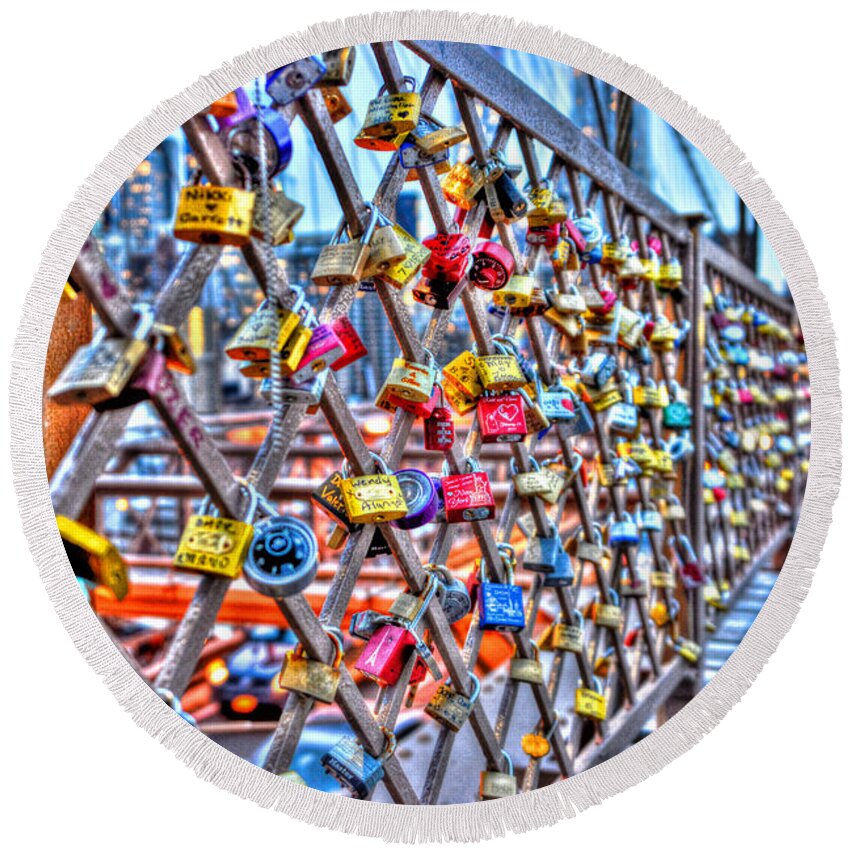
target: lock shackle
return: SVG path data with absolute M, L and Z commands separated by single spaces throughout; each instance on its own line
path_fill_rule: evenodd
M 500 542 L 497 546 L 506 575 L 506 583 L 513 586 L 514 580 L 515 569 L 517 562 L 514 547 L 508 543 Z
M 510 756 L 506 750 L 502 749 L 502 754 L 508 770 L 504 772 L 511 776 L 514 776 L 514 766 L 512 760 Z
M 427 610 L 439 587 L 439 583 L 434 572 L 428 572 L 426 581 L 426 585 L 423 592 L 422 603 L 414 617 L 404 626 L 408 631 L 412 631 L 418 626 Z
M 323 626 L 323 630 L 335 645 L 336 649 L 334 660 L 331 664 L 332 668 L 336 671 L 340 667 L 344 654 L 343 637 L 340 629 L 336 627 Z
M 584 617 L 582 613 L 578 609 L 574 609 L 572 613 L 574 618 L 579 622 L 577 624 L 580 629 L 584 629 Z
M 529 456 L 528 461 L 532 472 L 540 472 L 540 465 L 536 458 Z M 515 458 L 511 458 L 510 465 L 510 469 L 512 476 L 519 474 Z
M 480 681 L 476 674 L 471 671 L 467 671 L 467 674 L 472 681 L 473 685 L 472 692 L 468 698 L 470 705 L 473 705 L 478 699 L 480 695 L 481 687 Z M 448 679 L 446 684 L 452 686 L 452 679 Z
M 241 476 L 236 476 L 235 479 L 239 484 L 241 490 L 247 492 L 249 497 L 249 503 L 242 521 L 248 524 L 252 523 L 259 510 L 262 501 L 264 509 L 270 509 L 269 514 L 272 516 L 277 515 L 277 511 L 269 500 L 262 496 L 252 482 Z
M 410 92 L 415 92 L 417 87 L 417 82 L 415 77 L 407 75 L 409 76 L 403 76 L 401 85 L 399 87 L 400 93 L 404 92 L 402 88 L 406 85 L 410 86 Z M 384 83 L 379 90 L 377 96 L 380 97 L 388 93 L 388 84 Z
M 397 739 L 395 733 L 387 727 L 383 725 L 379 727 L 382 733 L 384 734 L 386 742 L 383 750 L 377 759 L 381 762 L 388 760 L 395 752 L 397 744 Z
M 198 513 L 201 515 L 206 515 L 216 517 L 220 516 L 220 512 L 218 506 L 213 503 L 210 494 L 205 494 L 198 508 Z
M 536 181 L 530 179 L 525 182 L 522 192 L 527 193 L 533 190 L 542 189 L 551 189 L 551 182 L 548 176 L 539 177 Z
M 530 640 L 529 643 L 532 649 L 532 660 L 539 661 L 540 656 L 540 652 L 539 647 L 534 640 Z M 519 655 L 519 646 L 516 646 L 514 652 L 513 657 L 518 658 L 525 657 Z
M 619 607 L 620 602 L 620 598 L 618 592 L 612 588 L 609 588 L 608 592 L 608 596 L 610 601 L 609 604 Z

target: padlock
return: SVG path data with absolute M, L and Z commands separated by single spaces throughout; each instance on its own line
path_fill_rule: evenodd
M 366 115 L 357 137 L 388 139 L 394 139 L 416 129 L 421 109 L 421 96 L 416 90 L 416 80 L 411 77 L 404 77 L 403 84 L 410 87 L 410 91 L 402 91 L 395 93 L 388 93 L 386 85 L 381 87 L 376 98 L 372 99 L 368 105 Z
M 242 361 L 269 360 L 271 351 L 281 351 L 301 322 L 301 318 L 298 311 L 303 301 L 303 291 L 299 291 L 292 309 L 279 308 L 277 318 L 268 301 L 264 299 L 256 310 L 243 320 L 233 337 L 225 344 L 225 352 L 231 359 Z M 304 348 L 313 332 L 310 331 L 304 344 Z
M 235 579 L 241 574 L 244 561 L 254 536 L 253 521 L 259 507 L 258 493 L 251 487 L 249 506 L 244 520 L 222 517 L 207 496 L 202 502 L 198 513 L 191 515 L 183 531 L 172 561 L 174 567 Z
M 538 392 L 537 399 L 545 416 L 552 422 L 566 422 L 576 418 L 575 397 L 563 384 L 554 384 L 545 390 Z
M 340 527 L 348 527 L 349 523 L 342 492 L 342 484 L 344 477 L 341 471 L 333 471 L 311 494 L 311 503 L 329 518 Z
M 126 566 L 117 548 L 106 538 L 82 524 L 66 516 L 57 514 L 56 518 L 59 532 L 75 576 L 108 587 L 119 601 L 125 598 L 129 590 Z
M 512 224 L 524 217 L 528 208 L 527 201 L 507 171 L 503 170 L 494 180 L 486 182 L 484 188 L 488 211 L 493 220 L 498 223 Z
M 118 397 L 93 404 L 94 409 L 100 412 L 128 407 L 149 399 L 155 396 L 167 367 L 167 358 L 163 351 L 156 349 L 148 350 L 142 363 L 135 372 L 127 385 Z
M 348 477 L 347 470 L 347 462 L 343 467 L 343 480 L 340 485 L 346 511 L 350 522 L 354 524 L 387 522 L 400 519 L 407 515 L 408 507 L 405 501 L 398 481 L 394 474 L 390 473 L 385 461 L 377 455 L 371 454 L 380 472 L 376 474 Z
M 466 274 L 469 263 L 472 248 L 469 238 L 460 232 L 454 233 L 437 233 L 423 240 L 423 246 L 431 251 L 431 255 L 422 268 L 423 277 L 433 281 L 439 281 L 443 283 L 458 283 Z
M 254 218 L 255 193 L 249 189 L 198 183 L 181 188 L 175 217 L 174 238 L 202 244 L 243 246 L 249 241 Z
M 476 366 L 476 357 L 471 351 L 463 351 L 443 368 L 442 373 L 446 382 L 445 389 L 454 386 L 467 397 L 475 399 L 482 395 L 484 390 Z
M 369 256 L 362 277 L 371 277 L 383 274 L 405 257 L 405 250 L 392 222 L 388 218 L 378 211 L 375 229 L 369 241 Z
M 580 687 L 576 689 L 575 696 L 574 708 L 576 715 L 601 722 L 605 720 L 607 715 L 607 701 L 604 695 L 601 691 L 601 683 L 595 682 L 595 689 Z
M 662 419 L 663 426 L 668 429 L 678 431 L 683 431 L 689 429 L 692 423 L 692 412 L 689 406 L 684 401 L 680 400 L 675 396 L 663 410 Z
M 634 397 L 634 402 L 639 406 L 651 409 L 658 409 L 667 407 L 669 403 L 669 397 L 666 385 L 662 384 L 658 386 L 653 379 L 647 379 L 635 386 L 633 391 Z
M 351 105 L 339 87 L 321 87 L 320 89 L 330 120 L 335 124 L 343 120 L 352 113 L 353 109 Z
M 258 522 L 254 528 L 244 565 L 244 579 L 257 592 L 279 600 L 301 592 L 314 580 L 318 566 L 318 544 L 310 527 L 298 519 L 288 516 L 271 515 Z
M 621 236 L 619 240 L 615 241 L 610 239 L 602 243 L 602 257 L 599 264 L 607 271 L 617 272 L 625 262 L 630 253 L 629 239 L 625 236 Z
M 311 274 L 311 280 L 319 286 L 334 286 L 357 284 L 362 279 L 369 257 L 369 246 L 377 221 L 377 211 L 373 205 L 370 209 L 370 218 L 365 230 L 356 241 L 348 234 L 345 217 L 341 220 L 329 244 L 321 249 Z M 341 242 L 344 233 L 349 236 L 349 241 Z
M 482 443 L 498 443 L 521 442 L 527 434 L 522 397 L 519 393 L 504 393 L 499 395 L 486 395 L 479 400 L 477 412 L 481 438 Z
M 311 659 L 305 655 L 303 647 L 300 643 L 294 649 L 287 652 L 278 680 L 278 686 L 283 689 L 296 692 L 328 705 L 334 701 L 340 678 L 340 667 L 344 653 L 342 639 L 337 630 L 325 629 L 337 649 L 331 665 Z
M 533 684 L 538 684 L 542 685 L 544 681 L 544 675 L 543 666 L 539 656 L 539 649 L 535 643 L 531 640 L 531 645 L 533 654 L 533 658 L 524 658 L 517 655 L 518 648 L 510 660 L 509 669 L 509 677 L 513 680 Z
M 636 509 L 635 514 L 635 518 L 639 531 L 654 532 L 659 532 L 663 530 L 663 518 L 661 514 L 650 501 L 645 507 Z
M 520 389 L 528 382 L 515 353 L 511 353 L 508 348 L 500 343 L 494 343 L 495 354 L 477 356 L 475 365 L 481 384 L 486 391 L 501 393 Z
M 260 106 L 253 117 L 234 126 L 228 135 L 227 142 L 236 163 L 244 168 L 248 175 L 254 180 L 269 180 L 286 168 L 292 157 L 292 141 L 287 120 L 274 109 L 266 106 Z M 266 169 L 265 174 L 260 174 L 261 162 L 260 137 L 265 151 Z
M 512 547 L 505 544 L 498 544 L 503 561 L 506 577 L 506 584 L 488 581 L 484 560 L 480 560 L 480 583 L 477 590 L 477 595 L 480 629 L 486 631 L 519 632 L 525 628 L 525 616 L 521 588 L 513 584 L 513 577 L 516 560 Z
M 676 534 L 668 538 L 668 545 L 675 554 L 679 562 L 680 567 L 679 571 L 682 582 L 686 590 L 693 590 L 706 583 L 706 576 L 689 539 L 686 534 Z
M 379 279 L 397 288 L 402 288 L 414 278 L 431 257 L 431 251 L 403 229 L 400 225 L 394 223 L 393 228 L 396 237 L 402 246 L 403 256 L 377 275 Z
M 451 413 L 448 408 L 444 406 L 443 390 L 442 386 L 438 384 L 441 400 L 440 404 L 434 407 L 432 413 L 423 422 L 424 436 L 424 446 L 427 451 L 447 452 L 453 446 L 455 438 L 455 430 Z
M 582 382 L 585 386 L 600 390 L 614 377 L 618 367 L 617 359 L 612 355 L 601 352 L 595 352 L 589 356 L 580 373 Z
M 691 664 L 697 664 L 702 652 L 702 647 L 696 642 L 681 637 L 673 638 L 672 647 L 675 652 Z
M 319 87 L 327 87 L 346 86 L 350 81 L 354 69 L 356 56 L 356 47 L 350 46 L 322 52 L 321 61 L 325 68 L 325 73 L 314 83 Z
M 345 348 L 330 324 L 321 324 L 311 329 L 312 333 L 303 355 L 291 377 L 297 383 L 302 383 L 333 365 L 345 352 Z
M 504 287 L 494 292 L 493 297 L 493 304 L 512 310 L 526 309 L 531 304 L 534 287 L 534 278 L 526 275 L 514 274 Z
M 683 271 L 682 266 L 678 258 L 672 257 L 660 266 L 656 283 L 659 288 L 668 291 L 679 289 L 683 282 Z
M 325 771 L 351 792 L 356 799 L 367 799 L 384 775 L 383 763 L 394 753 L 396 743 L 394 734 L 385 727 L 381 727 L 387 739 L 387 745 L 379 757 L 372 756 L 354 737 L 344 737 L 333 746 L 330 751 L 321 756 L 320 761 Z
M 383 623 L 379 624 L 368 640 L 354 666 L 359 671 L 383 687 L 394 685 L 398 680 L 411 652 L 415 650 L 425 662 L 435 679 L 439 680 L 442 675 L 429 649 L 416 630 L 438 588 L 438 583 L 433 574 L 429 574 L 428 581 L 421 597 L 406 592 L 396 599 Z
M 505 287 L 513 274 L 515 267 L 514 257 L 508 249 L 498 243 L 490 241 L 478 242 L 472 253 L 472 263 L 468 275 L 471 282 L 479 288 L 490 291 L 499 290 Z
M 609 597 L 611 601 L 607 603 L 596 602 L 592 607 L 593 617 L 593 621 L 598 627 L 611 629 L 616 631 L 621 629 L 623 624 L 623 611 L 619 604 L 619 595 L 614 591 L 609 589 Z
M 482 801 L 493 800 L 516 795 L 517 785 L 512 761 L 507 753 L 503 749 L 502 753 L 507 766 L 507 772 L 487 770 L 482 772 L 480 776 L 479 795 Z
M 269 203 L 268 208 L 268 222 L 267 227 L 262 220 L 262 202 L 256 202 L 254 208 L 251 233 L 257 238 L 265 239 L 265 233 L 268 232 L 268 241 L 276 247 L 291 242 L 294 237 L 293 228 L 302 217 L 305 210 L 303 205 L 291 199 L 281 190 L 274 190 L 270 187 L 268 194 Z
M 639 415 L 637 407 L 633 402 L 632 385 L 626 382 L 623 389 L 623 400 L 616 403 L 609 409 L 608 418 L 608 426 L 612 432 L 632 437 L 639 428 Z
M 523 562 L 523 567 L 528 570 L 543 573 L 551 573 L 555 571 L 559 557 L 559 553 L 563 548 L 557 528 L 551 523 L 548 536 L 541 537 L 535 533 L 528 541 Z
M 139 310 L 140 314 L 131 337 L 108 337 L 106 327 L 101 328 L 90 343 L 77 349 L 47 393 L 48 397 L 60 404 L 88 403 L 93 405 L 117 399 L 127 388 L 134 374 L 140 367 L 150 349 L 150 337 L 154 324 L 154 314 L 151 305 L 142 305 Z
M 433 133 L 439 130 L 441 126 L 434 118 L 420 111 L 416 128 L 408 135 L 399 148 L 399 160 L 403 168 L 410 170 L 424 167 L 435 166 L 441 163 L 445 164 L 444 173 L 448 172 L 451 167 L 448 163 L 448 147 L 438 146 L 429 152 L 419 143 L 419 139 L 428 137 Z
M 486 177 L 485 172 L 473 163 L 458 161 L 448 172 L 441 185 L 442 192 L 447 201 L 463 210 L 471 210 L 475 203 L 477 194 L 483 189 Z
M 469 472 L 442 476 L 441 487 L 445 505 L 446 523 L 452 523 L 491 520 L 495 515 L 495 502 L 487 473 L 480 470 L 479 463 L 468 457 L 466 463 Z
M 467 138 L 467 134 L 462 126 L 446 126 L 431 116 L 420 112 L 420 118 L 426 117 L 429 121 L 426 132 L 421 132 L 419 126 L 411 133 L 411 137 L 416 145 L 427 154 L 433 155 L 459 144 Z
M 394 521 L 393 525 L 399 528 L 406 529 L 418 528 L 432 522 L 437 514 L 438 506 L 437 489 L 431 477 L 421 470 L 412 468 L 397 470 L 395 474 L 408 510 L 406 516 Z
M 446 566 L 432 563 L 424 565 L 424 569 L 430 573 L 434 574 L 438 582 L 437 591 L 438 598 L 447 620 L 451 624 L 459 621 L 470 613 L 472 605 L 470 594 L 465 583 L 455 577 Z
M 326 67 L 323 61 L 314 56 L 309 56 L 279 68 L 267 74 L 265 88 L 268 95 L 276 103 L 281 106 L 285 106 L 304 96 L 308 91 L 322 79 L 326 72 Z
M 427 402 L 432 396 L 438 371 L 433 355 L 426 350 L 427 363 L 419 363 L 406 360 L 402 358 L 396 358 L 386 382 L 386 386 L 390 395 L 418 403 Z
M 531 469 L 525 472 L 517 472 L 515 461 L 511 460 L 511 469 L 514 486 L 517 494 L 522 497 L 527 497 L 547 494 L 551 491 L 553 484 L 548 470 L 543 471 L 535 458 L 529 458 Z
M 468 697 L 461 694 L 453 688 L 450 681 L 440 685 L 424 709 L 425 714 L 453 732 L 458 732 L 467 720 L 480 693 L 480 683 L 477 677 L 473 673 L 469 673 L 473 686 L 472 692 Z
M 331 370 L 335 372 L 366 356 L 368 351 L 350 320 L 347 316 L 343 315 L 334 319 L 329 323 L 331 329 L 343 346 L 343 353 L 329 365 Z
M 445 399 L 454 411 L 460 416 L 464 416 L 476 407 L 477 400 L 464 394 L 456 385 L 447 383 L 444 387 L 444 391 Z
M 573 617 L 577 622 L 571 624 L 561 621 L 554 625 L 550 640 L 551 648 L 556 651 L 564 651 L 579 655 L 584 651 L 584 619 L 580 612 L 574 610 Z
M 454 297 L 459 293 L 460 289 L 457 283 L 445 281 L 441 279 L 430 279 L 423 276 L 418 283 L 411 291 L 412 296 L 415 301 L 437 310 L 452 310 Z

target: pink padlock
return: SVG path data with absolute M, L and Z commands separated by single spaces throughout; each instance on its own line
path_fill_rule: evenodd
M 472 254 L 473 261 L 468 274 L 470 280 L 475 286 L 487 290 L 497 290 L 506 286 L 515 269 L 515 264 L 513 256 L 507 248 L 495 242 L 486 241 L 478 243 Z
M 292 375 L 292 380 L 297 383 L 301 383 L 330 367 L 345 353 L 345 347 L 330 325 L 322 324 L 314 329 L 306 350 L 297 368 Z
M 743 404 L 751 404 L 755 401 L 751 390 L 745 386 L 743 386 L 738 389 L 738 394 L 739 402 Z
M 572 243 L 576 249 L 576 253 L 581 254 L 585 252 L 587 244 L 584 236 L 573 220 L 568 219 L 562 223 L 566 236 Z
M 409 628 L 391 623 L 386 623 L 378 628 L 369 639 L 354 666 L 359 671 L 382 687 L 386 687 L 397 682 L 410 654 L 417 642 L 416 638 Z

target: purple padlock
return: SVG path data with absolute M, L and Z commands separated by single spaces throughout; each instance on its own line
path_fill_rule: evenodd
M 246 92 L 240 87 L 235 90 L 235 94 L 237 102 L 237 107 L 236 111 L 229 115 L 216 119 L 220 132 L 225 134 L 234 127 L 255 117 L 256 113 L 256 108 Z
M 424 472 L 414 468 L 409 468 L 396 471 L 396 476 L 406 503 L 408 507 L 408 512 L 406 516 L 391 523 L 396 527 L 403 529 L 411 529 L 420 527 L 432 522 L 437 514 L 439 506 L 438 491 L 431 477 Z

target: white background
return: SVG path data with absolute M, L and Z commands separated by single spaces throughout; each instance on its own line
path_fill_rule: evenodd
M 161 844 L 217 848 L 326 843 L 355 849 L 374 841 L 322 832 L 208 786 L 132 722 L 78 654 L 51 608 L 20 532 L 5 450 L 0 495 L 3 500 L 2 668 L 0 765 L 10 787 L 4 792 L 0 832 L 11 846 L 65 846 L 81 838 L 89 848 L 138 848 Z M 379 0 L 318 4 L 148 1 L 130 4 L 99 2 L 14 4 L 14 23 L 7 8 L 0 60 L 4 69 L 0 136 L 4 150 L 0 195 L 3 306 L 0 312 L 0 361 L 4 388 L 19 313 L 42 250 L 64 207 L 107 150 L 156 104 L 232 56 L 318 21 L 394 7 Z M 804 237 L 840 331 L 839 354 L 846 363 L 848 340 L 848 226 L 840 200 L 847 198 L 847 37 L 836 3 L 814 0 L 805 3 L 675 2 L 551 4 L 498 3 L 458 5 L 470 11 L 523 16 L 539 24 L 552 24 L 643 67 L 724 127 L 755 163 Z M 848 687 L 845 619 L 850 582 L 847 561 L 846 492 L 808 598 L 792 630 L 746 697 L 700 745 L 645 783 L 531 839 L 575 847 L 726 846 L 836 846 L 846 830 Z M 500 847 L 519 847 L 531 837 L 510 837 L 497 842 Z M 0 419 L 3 445 L 9 445 L 6 416 Z

